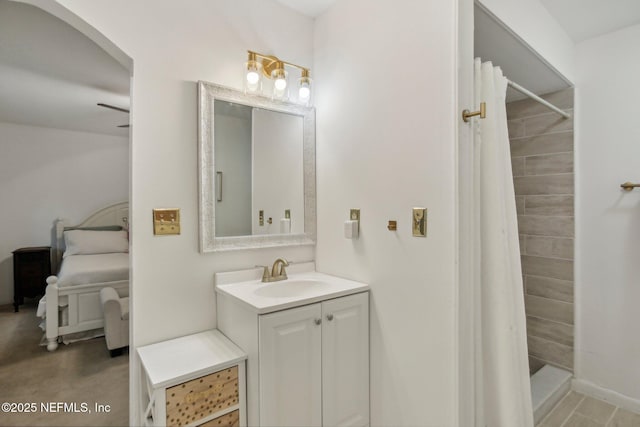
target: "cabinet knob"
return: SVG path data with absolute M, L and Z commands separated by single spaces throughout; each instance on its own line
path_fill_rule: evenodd
M 334 317 L 333 314 L 328 314 L 326 317 L 328 321 L 332 321 Z
M 316 325 L 320 325 L 322 321 L 322 320 L 318 318 L 319 319 L 315 319 L 315 323 Z

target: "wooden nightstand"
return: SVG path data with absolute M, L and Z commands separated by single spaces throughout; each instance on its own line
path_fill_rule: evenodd
M 24 297 L 34 298 L 45 294 L 46 284 L 47 277 L 51 275 L 50 247 L 30 247 L 17 249 L 13 253 L 14 277 L 14 309 L 17 313 L 19 309 L 19 305 L 24 304 Z

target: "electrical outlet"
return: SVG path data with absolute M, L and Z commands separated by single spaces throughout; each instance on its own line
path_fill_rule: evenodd
M 153 215 L 154 235 L 180 235 L 180 210 L 176 208 L 153 209 Z

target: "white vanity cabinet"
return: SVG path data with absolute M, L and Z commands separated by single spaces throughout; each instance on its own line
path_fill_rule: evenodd
M 247 384 L 248 424 L 263 426 L 369 426 L 369 317 L 368 292 L 360 292 L 307 305 L 261 314 L 223 293 L 218 293 L 218 328 L 227 336 L 248 353 Z

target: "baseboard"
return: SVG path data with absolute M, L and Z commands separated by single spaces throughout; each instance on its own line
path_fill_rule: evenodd
M 632 412 L 640 413 L 640 400 L 634 399 L 611 390 L 607 389 L 585 380 L 577 379 L 572 379 L 572 389 L 580 393 L 603 400 Z

